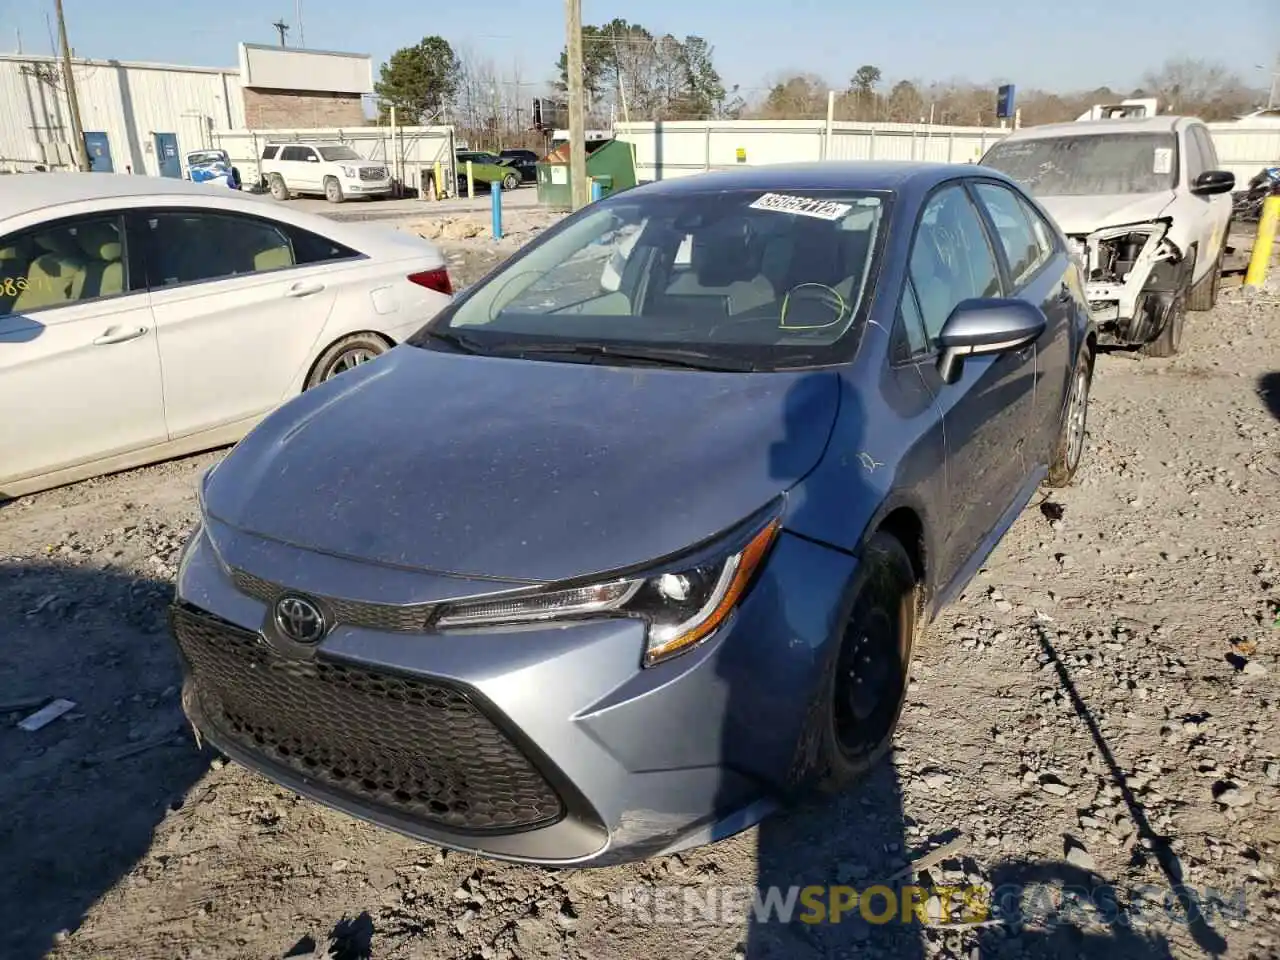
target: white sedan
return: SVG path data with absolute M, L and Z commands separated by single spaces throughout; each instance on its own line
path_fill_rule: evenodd
M 435 244 L 385 226 L 345 224 L 273 204 L 266 199 L 177 180 L 132 176 L 67 173 L 0 177 L 0 500 L 122 469 L 233 443 L 283 400 L 382 353 L 418 329 L 451 300 L 452 288 L 443 257 Z

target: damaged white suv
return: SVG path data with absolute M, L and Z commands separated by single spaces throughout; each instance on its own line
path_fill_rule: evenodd
M 1139 346 L 1150 356 L 1171 356 L 1179 350 L 1186 310 L 1209 310 L 1216 300 L 1232 209 L 1233 174 L 1219 169 L 1216 152 L 1207 127 L 1197 119 L 1164 115 L 1048 125 L 1017 130 L 990 149 L 980 162 L 1017 180 L 1051 214 L 1075 250 L 1085 272 L 1087 296 L 1103 337 L 1114 343 Z

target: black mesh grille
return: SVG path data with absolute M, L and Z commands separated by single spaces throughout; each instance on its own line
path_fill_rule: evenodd
M 371 603 L 337 598 L 317 597 L 336 622 L 380 631 L 410 633 L 422 632 L 435 609 L 433 604 L 397 605 Z M 233 570 L 231 575 L 234 586 L 242 593 L 269 604 L 288 592 L 286 588 L 241 570 Z
M 377 673 L 321 660 L 289 660 L 273 652 L 257 635 L 179 605 L 170 610 L 174 634 L 188 662 L 201 710 L 219 731 L 239 745 L 363 802 L 457 829 L 474 831 L 523 829 L 556 821 L 564 811 L 557 794 L 521 752 L 462 692 L 445 685 L 389 673 Z
M 362 167 L 360 170 L 360 179 L 364 181 L 374 181 L 386 178 L 386 169 L 382 167 Z

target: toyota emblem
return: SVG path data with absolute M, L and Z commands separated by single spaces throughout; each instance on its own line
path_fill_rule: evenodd
M 284 596 L 276 602 L 274 613 L 274 621 L 277 628 L 284 637 L 296 643 L 305 644 L 314 644 L 322 639 L 326 631 L 326 625 L 323 614 L 311 601 L 295 596 Z

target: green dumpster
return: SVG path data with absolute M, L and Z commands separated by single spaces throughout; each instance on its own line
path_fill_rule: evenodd
M 632 145 L 615 139 L 588 141 L 586 163 L 588 179 L 600 183 L 604 197 L 636 185 L 636 179 Z M 564 143 L 537 165 L 537 194 L 539 204 L 553 208 L 567 209 L 572 206 L 569 157 L 569 145 Z

